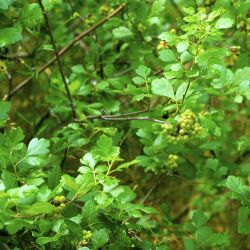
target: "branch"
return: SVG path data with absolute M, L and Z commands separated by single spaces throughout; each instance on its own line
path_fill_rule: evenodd
M 123 117 L 133 115 L 144 113 L 148 112 L 149 111 L 151 110 L 145 109 L 145 110 L 141 110 L 132 112 L 126 113 L 115 115 L 102 115 L 92 116 L 88 116 L 87 119 L 97 119 L 101 117 L 114 118 L 119 117 Z
M 75 37 L 71 42 L 58 52 L 59 57 L 63 55 L 70 49 L 80 40 L 84 37 L 91 33 L 94 30 L 98 28 L 108 21 L 110 18 L 114 16 L 120 12 L 124 9 L 126 5 L 124 4 L 120 5 L 120 6 L 107 16 L 88 29 L 84 31 Z M 8 99 L 14 95 L 27 85 L 32 81 L 32 77 L 29 77 L 26 79 L 13 89 L 6 97 L 6 99 Z M 57 60 L 55 56 L 54 57 L 40 68 L 37 72 L 38 74 L 41 73 L 51 65 Z
M 157 123 L 164 124 L 169 123 L 166 121 L 164 121 L 148 117 L 140 117 L 130 116 L 133 115 L 144 113 L 147 113 L 151 110 L 146 109 L 144 110 L 143 110 L 132 112 L 115 115 L 104 115 L 90 116 L 86 116 L 86 119 L 89 120 L 94 120 L 96 119 L 108 121 L 131 121 L 135 120 L 140 121 L 149 121 Z M 82 122 L 82 120 L 76 119 L 73 121 L 80 123 Z
M 109 121 L 131 121 L 135 120 L 140 121 L 149 121 L 162 124 L 166 124 L 167 122 L 160 120 L 155 119 L 148 117 L 107 117 L 104 115 L 105 116 L 93 117 L 95 118 L 89 117 L 86 118 L 89 119 L 97 119 Z
M 57 62 L 59 70 L 60 73 L 64 84 L 71 109 L 73 118 L 76 118 L 76 113 L 73 101 L 68 85 L 66 78 L 63 71 L 62 64 L 62 63 L 60 59 L 54 39 L 50 26 L 47 14 L 43 5 L 42 0 L 38 0 L 39 5 L 42 11 L 45 21 L 50 38 L 53 48 Z
M 143 117 L 129 116 L 132 115 L 149 112 L 148 111 L 150 110 L 140 110 L 142 111 L 138 111 L 127 113 L 116 115 L 106 115 L 90 116 L 86 116 L 86 119 L 89 120 L 96 120 L 96 119 L 108 121 L 131 121 L 135 120 L 140 121 L 149 121 L 157 123 L 164 124 L 169 123 L 166 121 L 164 121 L 148 117 Z M 82 122 L 82 120 L 76 119 L 73 121 L 80 123 Z

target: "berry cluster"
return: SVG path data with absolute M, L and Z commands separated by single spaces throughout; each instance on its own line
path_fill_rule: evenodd
M 176 125 L 172 124 L 163 124 L 162 126 L 164 130 L 167 134 L 167 138 L 170 143 L 176 144 L 179 142 L 185 142 L 189 140 L 191 138 L 195 136 L 202 131 L 202 128 L 199 123 L 197 117 L 192 111 L 188 109 L 185 112 L 180 115 L 180 119 Z
M 87 230 L 83 230 L 83 240 L 82 240 L 77 243 L 77 247 L 80 248 L 85 246 L 89 244 L 90 241 L 92 236 L 92 232 Z
M 157 48 L 157 50 L 160 50 L 164 48 L 169 48 L 169 46 L 167 42 L 162 40 L 161 40 L 158 45 Z
M 176 155 L 170 154 L 168 157 L 167 161 L 167 165 L 172 169 L 177 167 L 178 165 L 178 158 L 180 158 Z
M 56 196 L 55 198 L 54 196 L 53 203 L 56 207 L 53 214 L 54 217 L 59 218 L 61 217 L 62 211 L 65 206 L 65 200 L 66 202 L 65 196 Z

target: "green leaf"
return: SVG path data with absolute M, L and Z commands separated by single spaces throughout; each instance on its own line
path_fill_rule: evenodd
M 94 201 L 92 200 L 88 200 L 85 204 L 82 210 L 82 214 L 83 218 L 87 223 L 89 225 L 97 223 L 98 219 L 97 220 L 98 211 Z
M 195 228 L 200 228 L 207 223 L 208 219 L 209 219 L 208 216 L 207 216 L 201 211 L 197 211 L 193 213 L 192 220 L 194 224 L 197 227 Z
M 51 203 L 47 202 L 38 202 L 36 203 L 35 203 L 30 206 L 22 206 L 22 210 L 23 214 L 34 215 L 46 214 L 50 214 L 54 212 L 55 208 Z
M 94 155 L 104 161 L 108 161 L 117 160 L 120 158 L 118 157 L 120 152 L 119 147 L 117 147 L 113 146 L 113 143 L 111 138 L 103 134 L 97 142 L 97 146 L 94 148 L 93 153 Z
M 177 60 L 175 56 L 173 51 L 169 49 L 164 49 L 166 50 L 161 50 L 159 53 L 159 57 L 162 61 L 167 62 L 176 62 Z
M 75 178 L 72 177 L 68 175 L 64 174 L 61 179 L 61 182 L 64 188 L 74 193 L 77 193 L 79 190 L 81 186 L 80 185 L 76 183 Z
M 92 244 L 95 250 L 96 249 L 97 249 L 105 245 L 109 240 L 109 231 L 108 233 L 107 229 L 99 229 L 101 230 L 94 231 L 91 239 Z
M 166 244 L 162 244 L 162 245 L 156 247 L 156 250 L 169 250 L 169 248 Z
M 2 125 L 3 127 L 8 117 L 8 113 L 10 110 L 11 105 L 10 102 L 4 101 L 0 101 L 0 127 L 1 129 Z
M 140 85 L 144 83 L 145 82 L 144 78 L 143 78 L 139 76 L 135 77 L 132 79 L 135 84 Z
M 178 43 L 177 43 L 176 47 L 178 52 L 181 53 L 185 51 L 186 51 L 189 46 L 189 42 L 187 41 L 182 41 Z
M 73 236 L 74 237 L 78 238 L 80 241 L 82 238 L 82 229 L 81 225 L 80 225 L 75 222 L 68 219 L 66 219 L 64 220 L 66 224 L 71 232 Z
M 185 82 L 181 84 L 178 88 L 175 95 L 176 96 L 176 100 L 182 100 L 184 95 L 187 90 L 188 84 L 189 83 Z
M 185 63 L 191 60 L 192 60 L 193 57 L 191 53 L 187 51 L 185 51 L 180 55 L 180 59 L 182 63 Z
M 143 65 L 139 66 L 136 70 L 136 73 L 144 79 L 148 79 L 147 78 L 150 74 L 151 73 L 151 69 Z
M 26 5 L 22 10 L 20 18 L 20 22 L 23 23 L 21 24 L 28 27 L 31 28 L 40 23 L 43 19 L 43 18 L 39 5 L 36 3 L 33 3 Z
M 157 79 L 153 80 L 152 85 L 152 92 L 157 95 L 164 96 L 174 99 L 175 99 L 174 91 L 172 86 L 170 82 L 165 78 L 160 78 L 162 79 Z
M 6 189 L 6 190 L 11 189 L 16 187 L 17 183 L 16 176 L 12 173 L 8 171 L 3 171 L 2 175 L 1 175 L 4 185 Z
M 203 247 L 225 247 L 229 245 L 230 245 L 230 241 L 228 233 L 211 233 L 209 229 L 209 233 L 204 232 L 201 239 L 201 235 L 199 231 L 198 234 L 198 236 L 200 244 Z M 203 228 L 202 227 L 200 231 L 202 231 Z
M 216 23 L 216 27 L 219 29 L 227 29 L 233 27 L 234 23 L 234 20 L 230 18 L 220 18 Z
M 18 161 L 25 156 L 26 148 L 23 143 L 19 143 L 24 139 L 24 135 L 23 132 L 21 128 L 14 128 L 16 129 L 7 130 L 5 134 L 0 134 L 0 167 L 5 168 L 10 164 Z
M 113 189 L 109 192 L 115 199 L 121 201 L 122 203 L 126 203 L 132 201 L 136 198 L 136 195 L 132 189 L 131 189 L 127 186 L 119 186 Z
M 210 64 L 219 64 L 221 58 L 226 56 L 230 54 L 226 48 L 211 48 L 205 51 L 205 52 L 201 54 L 196 57 L 196 62 L 197 62 L 199 66 L 206 66 Z
M 184 249 L 187 250 L 197 250 L 196 245 L 196 241 L 193 239 L 188 238 L 184 238 Z
M 61 168 L 58 166 L 56 166 L 54 167 L 48 171 L 48 186 L 52 189 L 53 189 L 60 183 L 61 173 Z
M 242 103 L 243 99 L 244 98 L 240 95 L 237 95 L 234 99 L 235 102 L 238 103 Z
M 250 221 L 249 223 L 250 209 L 247 207 L 241 207 L 238 212 L 238 233 L 243 234 L 250 234 Z
M 20 24 L 16 24 L 15 26 L 6 28 L 0 29 L 0 47 L 6 46 L 6 45 L 15 43 L 21 40 L 22 40 L 22 28 Z
M 207 21 L 210 22 L 214 21 L 215 19 L 216 18 L 221 15 L 225 12 L 225 9 L 223 8 L 219 8 L 217 9 L 212 11 L 208 16 L 208 17 Z
M 32 165 L 35 166 L 39 165 L 42 161 L 45 154 L 46 155 L 49 151 L 49 149 L 48 148 L 50 144 L 49 140 L 43 139 L 43 138 L 39 140 L 38 138 L 35 138 L 31 140 L 28 146 L 27 157 L 27 162 Z
M 121 39 L 129 37 L 130 37 L 134 34 L 126 27 L 122 26 L 113 30 L 113 34 L 115 38 Z
M 152 6 L 151 12 L 151 16 L 158 15 L 159 15 L 159 12 L 163 11 L 165 8 L 165 4 L 166 0 L 154 0 Z
M 231 191 L 236 192 L 240 191 L 244 186 L 244 183 L 240 177 L 233 176 L 229 176 L 227 179 L 226 184 L 227 188 Z
M 159 40 L 160 39 L 167 42 L 171 45 L 177 44 L 176 43 L 176 42 L 178 38 L 179 37 L 175 34 L 171 32 L 165 32 L 163 33 L 159 36 Z
M 195 9 L 192 7 L 184 7 L 183 9 L 184 13 L 189 14 L 187 15 L 191 15 L 195 14 Z
M 7 10 L 10 4 L 16 0 L 0 0 L 0 9 L 2 9 Z
M 122 164 L 118 166 L 115 170 L 116 171 L 121 172 L 126 169 L 127 169 L 132 165 L 137 164 L 135 163 L 141 162 L 137 159 L 134 160 L 129 162 L 127 162 Z
M 90 167 L 90 168 L 94 169 L 95 166 L 97 162 L 96 161 L 91 153 L 87 153 L 87 155 L 86 153 L 80 161 L 81 163 L 85 165 Z
M 249 204 L 250 191 L 250 187 L 246 186 L 240 177 L 233 176 L 229 176 L 227 179 L 226 183 L 226 187 L 230 190 L 231 194 L 231 198 L 234 199 L 240 200 L 242 204 L 243 203 Z
M 49 243 L 51 242 L 55 242 L 59 240 L 60 236 L 61 235 L 56 235 L 52 237 L 39 237 L 36 239 L 36 243 L 40 245 L 44 245 Z

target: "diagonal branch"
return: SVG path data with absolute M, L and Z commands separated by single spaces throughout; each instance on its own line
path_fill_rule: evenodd
M 58 55 L 61 56 L 63 55 L 70 49 L 80 40 L 84 37 L 91 33 L 93 31 L 101 26 L 105 23 L 111 18 L 116 15 L 124 9 L 126 5 L 124 4 L 122 4 L 116 9 L 108 15 L 92 26 L 88 29 L 82 32 L 74 38 L 71 42 L 58 52 Z M 6 97 L 6 99 L 8 99 L 14 95 L 27 85 L 32 81 L 32 77 L 29 77 L 27 78 L 17 86 L 14 88 L 12 90 Z M 39 69 L 38 69 L 37 73 L 42 73 L 47 68 L 51 65 L 57 60 L 55 56 L 51 59 Z
M 135 120 L 140 121 L 149 121 L 162 124 L 166 124 L 167 122 L 161 120 L 155 119 L 148 117 L 114 117 L 108 116 L 108 117 L 104 115 L 105 116 L 94 117 L 96 118 L 85 117 L 90 120 L 90 119 L 94 120 L 92 119 L 99 119 L 109 121 L 131 121 Z
M 73 117 L 74 118 L 76 118 L 76 113 L 73 101 L 73 99 L 70 92 L 66 78 L 63 71 L 62 64 L 60 57 L 58 53 L 54 38 L 52 33 L 50 25 L 47 14 L 43 5 L 42 0 L 38 0 L 39 5 L 42 11 L 45 21 L 50 38 L 53 48 L 57 62 L 60 74 L 62 78 L 67 95 L 70 105 Z
M 86 119 L 89 120 L 97 120 L 114 121 L 150 121 L 156 123 L 162 124 L 166 124 L 169 122 L 165 121 L 156 119 L 150 117 L 146 117 L 130 116 L 128 115 L 133 115 L 148 112 L 148 110 L 141 110 L 143 111 L 139 111 L 128 113 L 126 113 L 118 115 L 108 115 L 90 116 L 86 116 Z M 83 120 L 76 119 L 73 121 L 81 123 L 82 121 Z

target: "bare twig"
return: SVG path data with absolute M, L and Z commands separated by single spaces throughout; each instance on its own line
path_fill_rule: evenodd
M 149 121 L 157 123 L 164 124 L 168 123 L 168 122 L 152 118 L 148 117 L 140 117 L 132 116 L 138 114 L 146 113 L 150 111 L 149 109 L 144 109 L 146 110 L 143 110 L 132 112 L 115 115 L 104 115 L 90 116 L 86 116 L 86 119 L 91 120 L 100 119 L 98 120 L 115 121 L 131 121 L 135 120 L 140 121 Z M 81 123 L 82 121 L 83 120 L 76 119 L 73 121 Z
M 102 116 L 114 118 L 117 117 L 123 117 L 133 115 L 144 113 L 148 112 L 150 110 L 146 109 L 145 110 L 141 110 L 127 113 L 120 114 L 114 115 L 104 115 Z M 97 116 L 88 116 L 88 119 L 93 119 L 98 118 L 101 116 L 99 115 Z
M 58 52 L 58 56 L 62 56 L 63 55 L 70 49 L 79 41 L 84 37 L 91 33 L 93 31 L 101 26 L 105 23 L 112 17 L 116 15 L 124 9 L 126 5 L 124 4 L 121 5 L 111 13 L 92 26 L 86 30 L 82 32 L 74 38 L 71 42 Z M 7 99 L 14 95 L 27 85 L 32 81 L 32 77 L 29 77 L 26 79 L 17 86 L 8 94 Z M 57 60 L 55 56 L 52 59 L 45 64 L 39 69 L 38 70 L 38 74 L 44 71 Z
M 71 109 L 73 118 L 76 118 L 76 113 L 73 101 L 73 99 L 70 92 L 66 78 L 63 71 L 62 64 L 60 57 L 58 53 L 57 49 L 52 32 L 50 26 L 47 14 L 43 5 L 42 0 L 38 0 L 39 5 L 42 11 L 45 21 L 50 38 L 53 48 L 57 62 L 60 74 L 62 78 L 67 95 Z
M 168 123 L 168 122 L 152 118 L 148 117 L 119 117 L 113 116 L 115 117 L 110 116 L 102 115 L 100 116 L 87 116 L 86 118 L 89 120 L 94 120 L 96 119 L 108 121 L 136 121 L 134 120 L 141 121 L 149 121 L 157 123 L 164 124 Z M 74 121 L 78 122 L 82 122 L 83 121 L 77 120 Z

